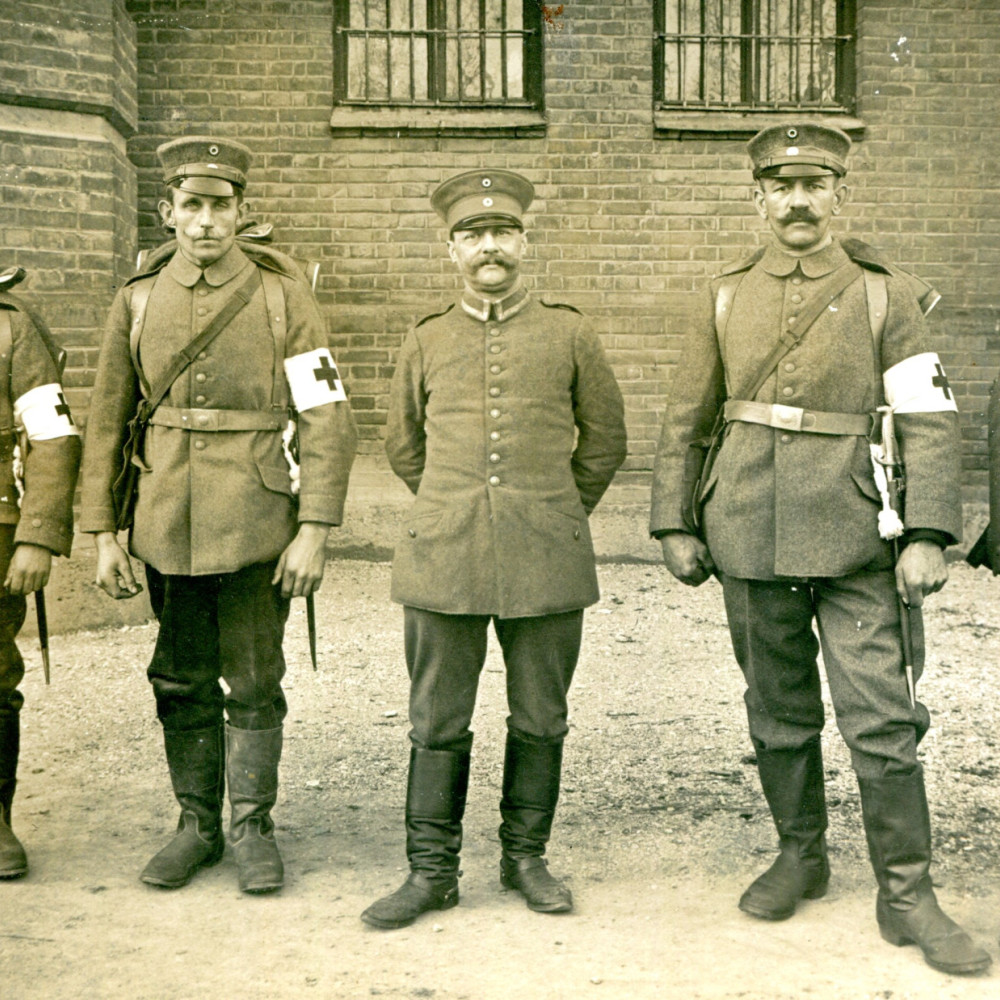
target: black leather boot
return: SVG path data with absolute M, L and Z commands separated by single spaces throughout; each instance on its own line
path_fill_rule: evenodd
M 164 728 L 164 743 L 173 790 L 181 808 L 177 831 L 172 840 L 150 860 L 140 876 L 142 882 L 164 888 L 177 888 L 187 884 L 199 868 L 215 865 L 221 859 L 224 849 L 221 819 L 224 774 L 221 726 L 206 729 L 177 731 Z
M 12 879 L 22 877 L 27 873 L 28 865 L 25 851 L 12 829 L 12 802 L 16 786 L 16 775 L 19 752 L 19 713 L 15 711 L 1 711 L 0 716 L 0 879 Z
M 972 974 L 984 971 L 992 964 L 990 955 L 973 943 L 969 935 L 941 910 L 935 896 L 929 871 L 931 856 L 931 828 L 922 769 L 919 764 L 912 772 L 875 779 L 859 778 L 863 816 L 871 860 L 879 887 L 876 909 L 877 922 L 883 939 L 897 946 L 913 943 L 920 947 L 928 964 L 940 971 L 951 974 Z
M 282 747 L 282 727 L 266 730 L 244 730 L 226 726 L 227 769 L 231 815 L 229 837 L 238 868 L 240 890 L 249 893 L 264 893 L 282 888 L 284 874 L 283 863 L 275 841 L 274 826 L 270 813 L 276 801 L 278 788 L 278 768 Z
M 744 893 L 739 902 L 740 910 L 760 919 L 783 920 L 792 916 L 800 899 L 818 899 L 826 893 L 830 875 L 825 836 L 827 818 L 821 745 L 817 737 L 800 748 L 775 750 L 757 750 L 757 761 L 761 784 L 779 836 L 779 854 L 768 870 L 756 879 Z
M 411 873 L 399 889 L 369 906 L 361 915 L 363 922 L 380 929 L 395 929 L 411 925 L 423 912 L 445 910 L 457 905 L 459 899 L 458 882 L 463 819 L 468 790 L 470 750 L 437 750 L 411 748 L 406 807 L 407 852 Z
M 521 892 L 531 910 L 547 913 L 569 912 L 573 905 L 571 891 L 549 873 L 543 856 L 549 838 L 559 795 L 563 740 L 545 740 L 515 731 L 507 731 L 502 794 L 500 806 L 502 821 L 499 832 L 503 852 L 500 867 L 500 878 L 503 886 Z

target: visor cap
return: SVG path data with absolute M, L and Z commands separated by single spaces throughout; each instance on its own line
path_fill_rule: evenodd
M 813 176 L 832 172 L 842 176 L 847 173 L 847 157 L 851 147 L 851 138 L 837 127 L 811 122 L 791 122 L 762 129 L 748 142 L 747 149 L 753 164 L 754 178 L 784 176 Z
M 483 169 L 462 173 L 443 182 L 431 195 L 431 203 L 435 211 L 445 222 L 450 233 L 463 228 L 474 228 L 490 225 L 513 225 L 523 229 L 523 215 L 534 198 L 534 187 L 525 177 L 511 171 L 500 169 Z
M 190 136 L 172 140 L 158 147 L 157 154 L 163 169 L 163 182 L 193 193 L 223 197 L 231 196 L 246 187 L 248 171 L 252 160 L 252 153 L 245 145 L 232 139 L 206 136 Z

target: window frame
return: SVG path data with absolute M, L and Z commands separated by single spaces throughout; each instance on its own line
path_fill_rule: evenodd
M 666 16 L 668 0 L 653 0 L 652 68 L 653 72 L 653 113 L 655 135 L 663 138 L 714 135 L 720 138 L 741 137 L 752 134 L 764 127 L 786 121 L 790 115 L 833 124 L 854 135 L 862 134 L 865 126 L 856 116 L 857 0 L 836 0 L 835 104 L 789 104 L 781 107 L 753 105 L 753 94 L 747 100 L 722 106 L 703 105 L 667 101 L 665 94 L 665 47 L 667 43 Z M 744 37 L 740 69 L 741 97 L 753 89 L 752 66 L 748 58 L 753 37 Z M 761 0 L 740 0 L 742 21 L 750 18 Z M 700 0 L 702 7 L 709 0 Z M 697 33 L 690 33 L 692 38 L 697 38 Z
M 360 100 L 346 96 L 349 68 L 349 40 L 350 30 L 350 0 L 333 0 L 333 109 L 330 125 L 335 132 L 359 135 L 378 134 L 493 135 L 500 134 L 517 137 L 544 134 L 546 123 L 544 108 L 544 73 L 543 12 L 536 0 L 521 0 L 523 47 L 522 65 L 524 97 L 513 100 L 439 100 L 431 94 L 427 101 Z M 428 43 L 428 91 L 443 85 L 444 61 L 440 56 L 444 41 L 441 37 L 438 45 Z M 445 30 L 433 26 L 445 24 L 446 5 L 457 0 L 409 0 L 427 5 L 427 32 Z

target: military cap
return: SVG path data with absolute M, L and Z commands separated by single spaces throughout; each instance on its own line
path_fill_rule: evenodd
M 159 146 L 156 153 L 162 165 L 164 182 L 193 193 L 222 197 L 228 197 L 245 188 L 248 170 L 252 159 L 252 152 L 241 143 L 227 138 L 203 136 L 190 136 L 172 140 Z
M 754 177 L 797 176 L 813 176 L 826 173 L 847 174 L 846 160 L 851 146 L 850 137 L 838 128 L 813 122 L 796 122 L 768 127 L 760 131 L 748 142 L 747 149 L 752 161 Z
M 522 216 L 534 198 L 534 188 L 527 179 L 511 171 L 500 169 L 483 169 L 462 173 L 443 182 L 431 195 L 431 204 L 447 225 L 450 233 L 462 228 L 475 228 L 490 225 L 513 225 L 523 229 Z

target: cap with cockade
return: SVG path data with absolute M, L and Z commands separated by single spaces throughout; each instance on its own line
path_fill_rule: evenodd
M 534 198 L 534 188 L 527 179 L 512 171 L 483 169 L 465 172 L 443 182 L 431 195 L 431 205 L 445 222 L 450 233 L 462 228 L 474 228 L 492 225 L 514 225 L 523 229 L 522 217 Z
M 163 169 L 163 182 L 193 193 L 219 197 L 228 197 L 245 188 L 252 154 L 246 146 L 232 139 L 206 136 L 192 136 L 174 139 L 158 147 L 157 154 Z
M 812 176 L 828 173 L 843 175 L 847 172 L 847 157 L 851 147 L 851 140 L 848 135 L 836 127 L 810 122 L 799 122 L 768 127 L 757 133 L 748 143 L 747 149 L 753 163 L 753 177 L 779 177 Z

